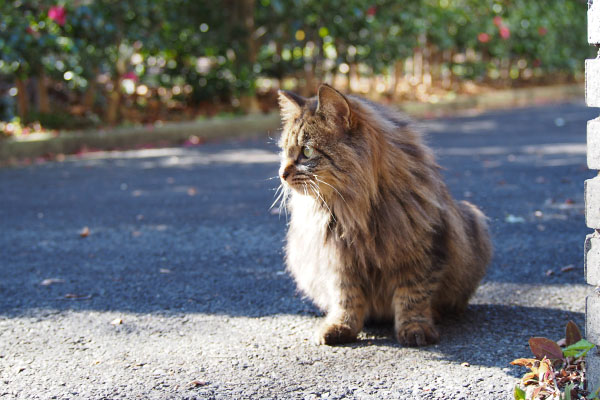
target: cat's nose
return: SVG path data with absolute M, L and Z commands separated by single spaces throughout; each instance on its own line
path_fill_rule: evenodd
M 288 166 L 286 167 L 281 169 L 280 171 L 280 175 L 281 179 L 285 181 L 291 173 L 291 169 L 290 166 Z

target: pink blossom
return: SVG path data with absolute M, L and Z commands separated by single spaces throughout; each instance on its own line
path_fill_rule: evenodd
M 129 71 L 131 72 L 126 72 L 126 73 L 122 75 L 122 79 L 127 79 L 132 80 L 135 82 L 138 80 L 138 76 L 133 72 Z
M 477 39 L 478 37 L 479 42 L 484 43 L 485 43 L 489 42 L 490 38 L 490 35 L 486 33 L 482 32 L 483 33 L 479 33 Z
M 495 26 L 499 27 L 502 23 L 502 18 L 500 16 L 496 16 L 493 18 L 493 22 Z
M 547 28 L 541 26 L 541 27 L 538 28 L 538 32 L 540 36 L 544 36 L 546 35 L 548 31 L 547 32 Z
M 48 12 L 48 18 L 55 21 L 58 25 L 63 26 L 66 22 L 66 11 L 64 7 L 60 6 L 51 6 Z
M 510 38 L 510 32 L 509 28 L 505 26 L 501 26 L 499 29 L 499 33 L 502 39 L 506 40 Z

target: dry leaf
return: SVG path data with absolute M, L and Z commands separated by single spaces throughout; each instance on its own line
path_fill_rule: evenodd
M 206 381 L 198 380 L 194 380 L 190 382 L 189 381 L 188 386 L 195 388 L 195 387 L 199 387 L 206 386 L 208 383 Z
M 563 357 L 562 349 L 558 345 L 558 344 L 551 340 L 543 337 L 534 337 L 529 340 L 529 344 L 532 352 L 539 360 L 546 358 L 553 360 L 558 359 L 562 359 Z
M 538 361 L 537 359 L 527 358 L 520 358 L 512 361 L 512 362 L 509 364 L 522 366 L 530 368 L 532 366 Z
M 566 272 L 571 271 L 575 269 L 574 265 L 571 264 L 561 268 L 561 272 Z
M 40 285 L 45 286 L 49 286 L 53 284 L 60 283 L 64 283 L 65 281 L 64 279 L 52 278 L 47 278 L 49 279 L 44 279 L 41 283 L 40 281 Z
M 91 297 L 91 295 L 85 295 L 70 293 L 68 293 L 64 295 L 64 298 L 68 299 L 83 300 L 90 299 Z
M 79 233 L 79 235 L 83 238 L 88 237 L 90 233 L 90 231 L 89 227 L 85 226 Z
M 566 346 L 569 346 L 579 341 L 583 338 L 581 332 L 577 326 L 573 321 L 569 321 L 566 326 Z

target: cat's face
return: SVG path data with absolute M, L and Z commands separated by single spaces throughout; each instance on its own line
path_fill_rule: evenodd
M 344 177 L 344 149 L 343 140 L 348 131 L 351 110 L 349 104 L 343 95 L 328 86 L 322 85 L 319 90 L 319 95 L 314 99 L 306 99 L 289 92 L 280 92 L 279 99 L 284 128 L 280 142 L 281 151 L 281 163 L 279 175 L 283 184 L 302 194 L 323 199 L 329 197 L 332 191 L 337 191 Z

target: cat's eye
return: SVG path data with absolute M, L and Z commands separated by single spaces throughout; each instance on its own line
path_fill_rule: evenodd
M 314 153 L 314 149 L 310 146 L 304 146 L 302 150 L 303 154 L 306 158 L 310 158 L 313 154 Z

